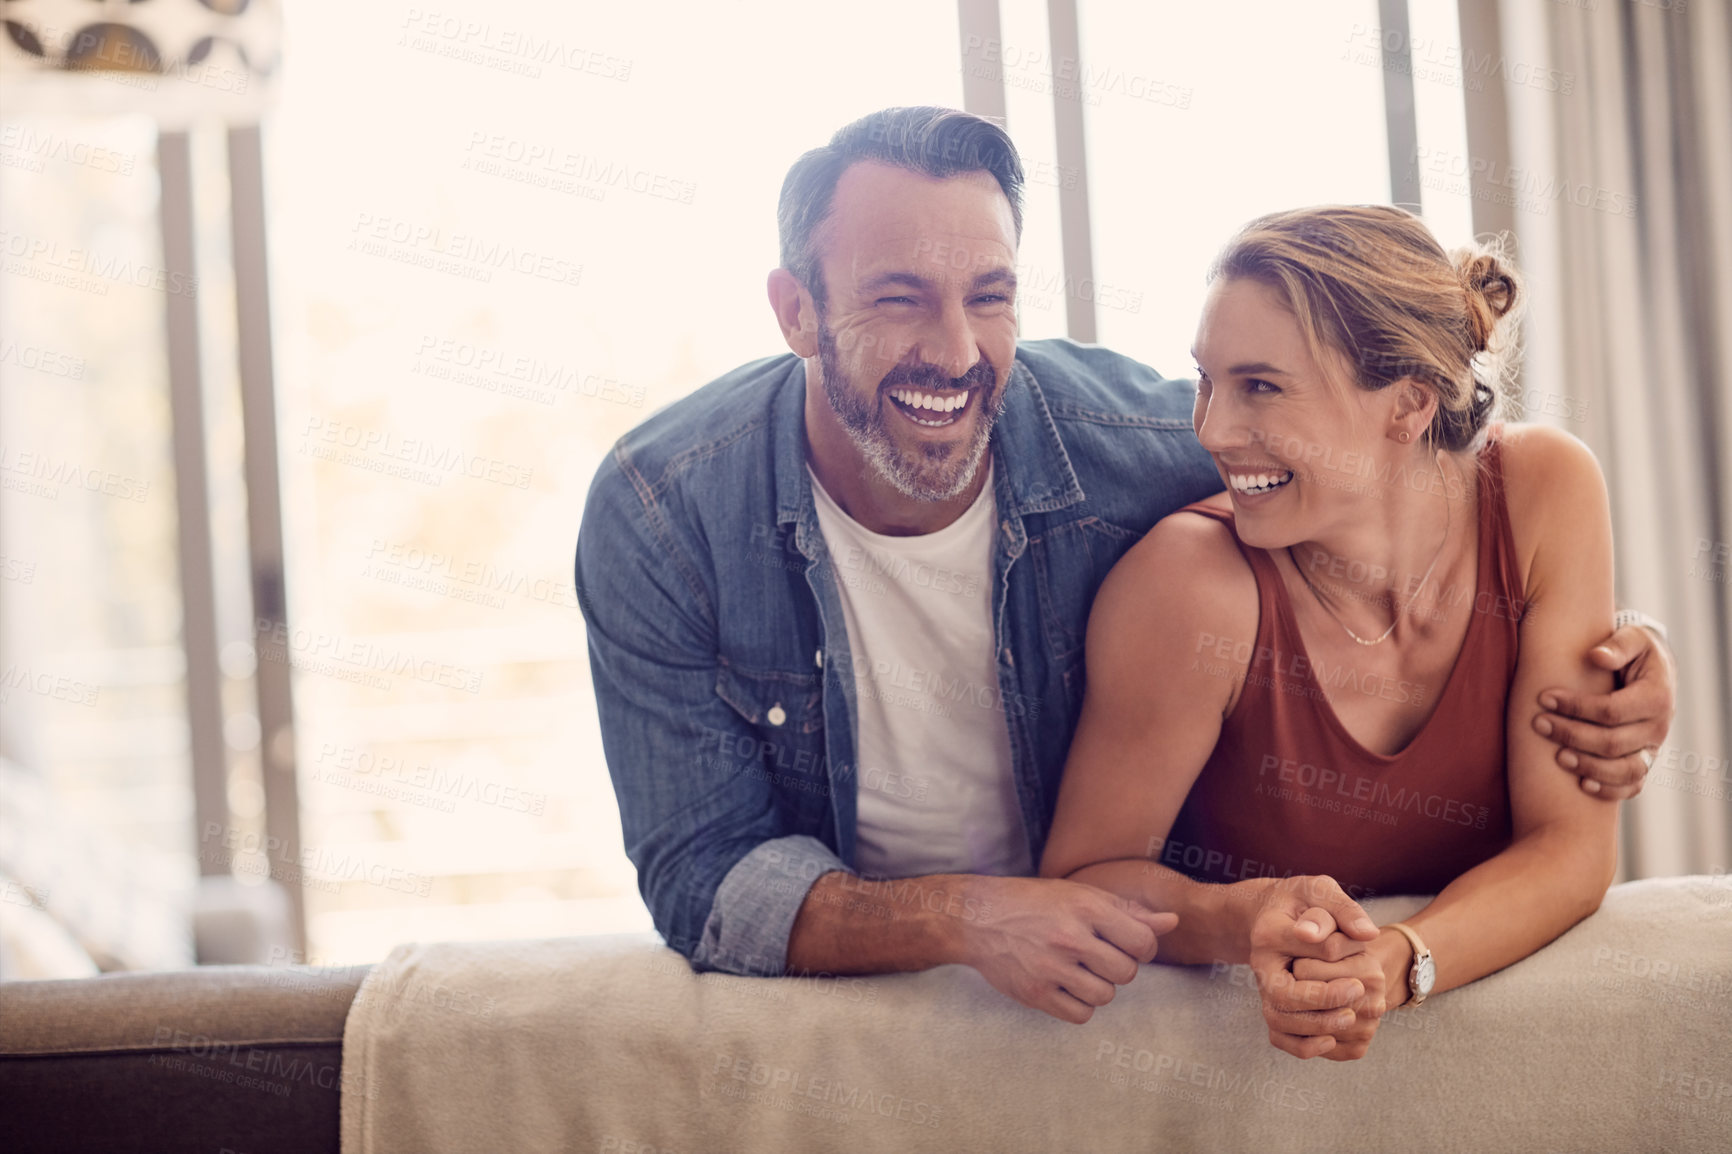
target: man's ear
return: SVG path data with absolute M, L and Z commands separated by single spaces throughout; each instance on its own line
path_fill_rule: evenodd
M 769 273 L 766 286 L 769 300 L 787 344 L 794 353 L 804 359 L 818 354 L 818 324 L 815 305 L 809 294 L 789 270 L 778 268 Z

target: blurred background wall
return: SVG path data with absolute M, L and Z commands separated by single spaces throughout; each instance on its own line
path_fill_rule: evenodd
M 776 258 L 774 199 L 788 164 L 847 120 L 887 104 L 939 103 L 1004 117 L 1031 178 L 1020 267 L 1023 335 L 1094 339 L 1182 376 L 1209 258 L 1235 227 L 1260 212 L 1313 202 L 1397 202 L 1419 209 L 1447 244 L 1507 231 L 1533 288 L 1519 407 L 1588 441 L 1613 482 L 1622 600 L 1668 622 L 1681 669 L 1679 719 L 1641 798 L 1625 808 L 1625 876 L 1724 871 L 1728 863 L 1732 391 L 1732 32 L 1724 0 L 1344 0 L 1134 4 L 1126 0 L 893 0 L 861 7 L 762 0 L 681 5 L 144 3 L 122 6 L 11 0 L 0 63 L 0 916 L 50 913 L 106 966 L 179 964 L 252 948 L 279 960 L 374 961 L 398 941 L 647 930 L 602 758 L 570 568 L 584 494 L 601 454 L 643 417 L 745 360 L 782 351 L 761 287 Z M 246 949 L 194 939 L 192 918 L 237 908 L 275 928 Z

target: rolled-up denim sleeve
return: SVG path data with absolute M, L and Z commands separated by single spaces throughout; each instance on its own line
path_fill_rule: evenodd
M 813 881 L 825 873 L 847 870 L 840 858 L 819 840 L 805 835 L 794 835 L 759 843 L 730 869 L 718 888 L 699 945 L 690 958 L 697 968 L 756 975 L 781 974 L 785 969 L 788 943 L 795 919 Z
M 714 593 L 704 582 L 708 567 L 681 551 L 681 540 L 612 457 L 598 471 L 586 505 L 577 545 L 576 588 L 584 616 L 603 747 L 617 799 L 627 854 L 637 868 L 639 888 L 660 934 L 698 967 L 759 976 L 785 972 L 788 935 L 813 880 L 843 863 L 821 842 L 790 829 L 768 777 L 714 754 L 756 738 L 749 724 L 716 693 L 718 662 Z

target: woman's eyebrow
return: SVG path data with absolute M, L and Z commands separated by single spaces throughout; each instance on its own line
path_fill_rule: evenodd
M 1285 370 L 1280 369 L 1266 362 L 1254 362 L 1235 365 L 1229 371 L 1229 375 L 1292 375 Z

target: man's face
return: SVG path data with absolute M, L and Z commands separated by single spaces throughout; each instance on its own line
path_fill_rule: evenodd
M 992 175 L 979 171 L 939 180 L 884 164 L 861 161 L 848 169 L 837 184 L 830 215 L 817 236 L 828 300 L 819 311 L 819 359 L 824 393 L 843 428 L 868 462 L 903 495 L 920 500 L 944 501 L 968 489 L 984 456 L 1015 352 L 1015 229 L 1009 202 Z

